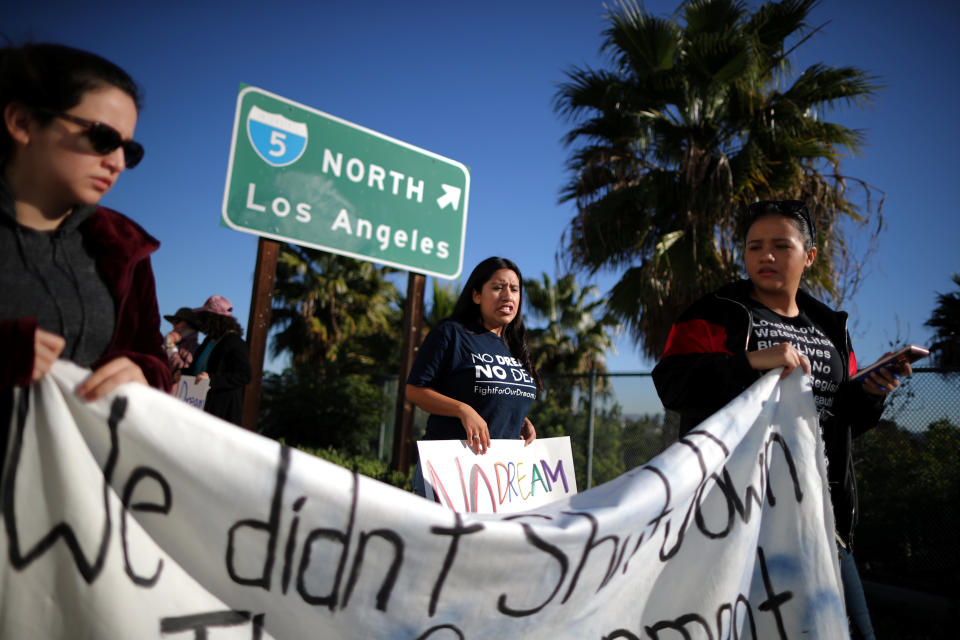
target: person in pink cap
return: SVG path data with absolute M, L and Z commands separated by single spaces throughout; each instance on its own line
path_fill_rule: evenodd
M 197 327 L 206 336 L 196 352 L 192 366 L 183 373 L 196 376 L 200 379 L 209 378 L 210 384 L 203 410 L 239 426 L 242 420 L 243 389 L 251 381 L 252 374 L 247 345 L 242 338 L 243 330 L 232 313 L 234 307 L 226 297 L 216 295 L 210 297 L 202 306 L 192 310 Z

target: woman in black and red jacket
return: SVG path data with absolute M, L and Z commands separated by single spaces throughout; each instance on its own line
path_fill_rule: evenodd
M 828 460 L 828 479 L 840 547 L 849 550 L 857 517 L 857 502 L 851 446 L 853 438 L 876 425 L 882 412 L 884 397 L 899 384 L 899 377 L 911 372 L 908 364 L 896 371 L 881 369 L 862 383 L 849 380 L 858 368 L 846 327 L 847 313 L 831 309 L 799 288 L 804 270 L 811 265 L 817 254 L 813 221 L 805 204 L 799 201 L 765 201 L 750 205 L 744 254 L 748 279 L 730 284 L 702 298 L 685 311 L 671 329 L 663 357 L 653 372 L 653 379 L 664 406 L 681 414 L 681 436 L 728 403 L 767 371 L 783 366 L 783 377 L 799 366 L 813 378 L 813 390 Z M 871 637 L 869 617 L 863 604 L 858 626 L 865 637 Z M 856 620 L 858 607 L 847 592 L 848 607 Z M 848 580 L 849 562 L 844 577 L 846 591 Z

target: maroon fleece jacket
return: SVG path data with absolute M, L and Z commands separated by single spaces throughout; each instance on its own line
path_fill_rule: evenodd
M 93 366 L 94 370 L 116 357 L 126 356 L 140 367 L 150 385 L 166 391 L 170 388 L 170 375 L 163 349 L 154 277 L 149 256 L 159 247 L 159 243 L 132 220 L 119 213 L 104 207 L 100 207 L 77 228 L 97 265 L 97 269 L 113 298 L 116 311 L 115 330 L 109 346 Z M 33 317 L 0 319 L 0 389 L 30 385 L 34 358 L 33 337 L 37 324 Z

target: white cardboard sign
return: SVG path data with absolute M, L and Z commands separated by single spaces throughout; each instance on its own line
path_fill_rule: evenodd
M 463 440 L 418 441 L 419 458 L 429 499 L 439 496 L 438 502 L 458 512 L 509 513 L 529 510 L 577 493 L 576 480 L 569 437 L 539 438 L 528 446 L 521 440 L 494 439 L 485 454 L 475 454 Z
M 205 399 L 210 387 L 210 381 L 208 377 L 204 377 L 198 381 L 196 376 L 186 375 L 181 375 L 175 386 L 175 391 L 174 395 L 179 399 L 194 407 L 201 409 L 204 407 Z

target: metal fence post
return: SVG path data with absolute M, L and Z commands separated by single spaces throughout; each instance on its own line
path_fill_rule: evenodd
M 386 421 L 387 417 L 383 406 L 381 406 L 381 417 L 379 426 L 377 456 L 377 459 L 382 461 L 384 458 L 384 449 L 386 430 Z M 389 397 L 388 382 L 385 378 L 381 388 L 385 398 Z
M 596 381 L 596 369 L 591 367 L 590 376 L 589 404 L 588 425 L 587 464 L 587 489 L 592 488 L 593 472 L 594 431 L 594 408 Z

